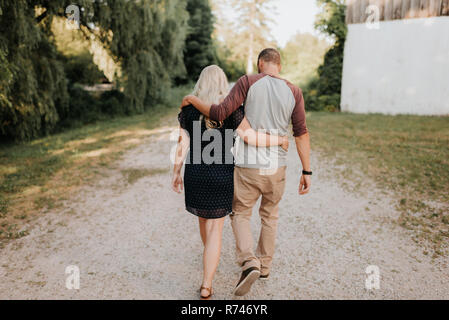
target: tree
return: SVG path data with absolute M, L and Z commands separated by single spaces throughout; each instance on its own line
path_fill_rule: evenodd
M 217 63 L 215 49 L 212 37 L 214 29 L 214 17 L 208 0 L 187 0 L 187 10 L 190 14 L 188 35 L 186 39 L 186 44 L 184 50 L 184 61 L 187 71 L 187 79 L 196 80 L 203 68 L 209 65 Z
M 11 1 L 0 0 L 0 91 L 0 135 L 20 139 L 28 139 L 51 132 L 56 126 L 60 114 L 67 114 L 68 102 L 68 86 L 62 58 L 55 45 L 52 29 L 52 22 L 55 17 L 66 18 L 65 10 L 72 1 L 24 0 Z M 166 93 L 173 79 L 182 76 L 185 72 L 183 57 L 188 17 L 184 2 L 175 0 L 152 0 L 130 1 L 125 0 L 105 1 L 77 0 L 80 18 L 80 27 L 78 31 L 88 40 L 92 38 L 99 42 L 121 68 L 121 76 L 118 80 L 123 86 L 126 99 L 126 110 L 128 114 L 142 111 L 158 102 Z
M 346 37 L 347 29 L 345 22 L 345 17 L 346 7 L 343 0 L 318 0 L 318 2 L 323 8 L 323 12 L 318 17 L 316 24 L 317 29 L 333 38 L 335 42 L 332 48 L 326 53 L 323 65 L 321 65 L 318 71 L 321 80 L 320 91 L 324 94 L 336 93 L 340 94 L 341 90 L 342 68 L 343 64 L 344 45 Z
M 99 1 L 92 3 L 92 14 L 93 18 L 91 22 L 98 26 L 98 30 L 90 31 L 101 40 L 121 66 L 123 75 L 121 80 L 124 86 L 125 94 L 128 100 L 128 113 L 142 112 L 149 106 L 153 105 L 165 96 L 173 78 L 182 76 L 185 72 L 185 67 L 183 61 L 183 51 L 187 29 L 188 15 L 185 2 L 174 0 L 152 0 L 130 1 L 122 0 L 120 1 Z
M 245 59 L 247 75 L 253 73 L 257 52 L 268 46 L 273 46 L 274 42 L 270 33 L 269 23 L 272 21 L 268 13 L 274 10 L 270 5 L 274 0 L 230 0 L 233 7 L 240 14 L 234 23 L 226 27 L 224 36 L 229 48 L 232 48 L 235 59 Z
M 49 133 L 59 119 L 57 110 L 66 108 L 68 104 L 67 85 L 63 65 L 60 61 L 58 53 L 49 38 L 51 32 L 48 23 L 39 22 L 35 19 L 34 10 L 35 1 L 27 1 L 23 0 L 11 1 L 0 0 L 1 13 L 0 18 L 0 57 L 2 57 L 0 96 L 0 135 L 21 139 L 28 139 L 43 134 Z
M 325 55 L 323 64 L 318 69 L 318 77 L 314 79 L 308 84 L 304 93 L 306 102 L 310 110 L 327 110 L 334 111 L 340 109 L 340 100 L 343 62 L 344 46 L 347 30 L 345 22 L 345 17 L 346 7 L 343 0 L 316 0 L 323 10 L 317 17 L 315 25 L 317 29 L 331 37 L 334 41 L 334 45 L 329 49 Z
M 227 46 L 225 42 L 219 41 L 215 41 L 216 53 L 216 57 L 218 65 L 222 68 L 230 81 L 235 81 L 242 76 L 245 72 L 245 62 L 241 60 L 237 59 L 232 59 L 232 52 Z
M 308 33 L 298 33 L 292 37 L 281 51 L 283 65 L 282 76 L 301 87 L 305 86 L 313 78 L 318 75 L 317 69 L 323 62 L 324 56 L 330 45 L 327 41 Z
M 216 59 L 218 64 L 224 71 L 230 81 L 235 81 L 245 73 L 245 59 L 234 54 L 234 50 L 231 46 L 230 40 L 234 40 L 235 34 L 234 30 L 230 28 L 231 22 L 223 13 L 227 8 L 228 3 L 229 5 L 229 0 L 211 0 L 211 5 L 214 18 L 214 31 L 212 35 L 216 54 Z

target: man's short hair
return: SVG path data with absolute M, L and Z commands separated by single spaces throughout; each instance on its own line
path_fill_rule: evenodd
M 271 48 L 266 48 L 260 52 L 258 59 L 258 64 L 260 60 L 264 60 L 262 61 L 272 63 L 279 65 L 281 65 L 281 58 L 280 54 L 277 49 Z

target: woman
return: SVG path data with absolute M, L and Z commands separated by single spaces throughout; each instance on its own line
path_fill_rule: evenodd
M 184 180 L 186 210 L 198 217 L 201 238 L 204 246 L 203 259 L 203 281 L 200 290 L 201 299 L 209 299 L 213 294 L 212 281 L 219 262 L 223 227 L 225 217 L 232 212 L 233 188 L 233 177 L 234 163 L 231 151 L 233 144 L 235 130 L 246 143 L 261 147 L 274 146 L 282 146 L 284 150 L 288 148 L 288 138 L 259 133 L 252 129 L 244 115 L 243 106 L 235 111 L 229 118 L 222 122 L 215 122 L 205 117 L 191 105 L 183 108 L 178 117 L 180 125 L 180 133 L 176 153 L 172 184 L 173 190 L 180 194 L 183 189 L 183 180 L 181 176 L 181 169 L 189 147 L 190 151 L 185 167 Z M 227 79 L 222 69 L 217 66 L 213 65 L 206 67 L 202 72 L 192 94 L 204 101 L 215 104 L 221 102 L 228 94 L 229 87 Z

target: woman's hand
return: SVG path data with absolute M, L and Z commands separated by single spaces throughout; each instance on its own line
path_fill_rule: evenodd
M 190 95 L 188 95 L 184 97 L 181 104 L 181 108 L 182 108 L 191 104 L 191 98 L 194 96 Z
M 289 145 L 289 141 L 288 136 L 283 136 L 281 137 L 282 141 L 282 142 L 280 146 L 286 151 L 288 151 Z
M 172 182 L 172 189 L 179 194 L 183 191 L 183 180 L 180 173 L 179 172 L 175 172 L 173 175 Z

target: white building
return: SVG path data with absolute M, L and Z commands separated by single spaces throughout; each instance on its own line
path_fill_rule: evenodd
M 353 0 L 348 2 L 347 15 L 348 31 L 345 48 L 343 71 L 341 106 L 342 111 L 362 113 L 437 115 L 449 115 L 449 0 Z

